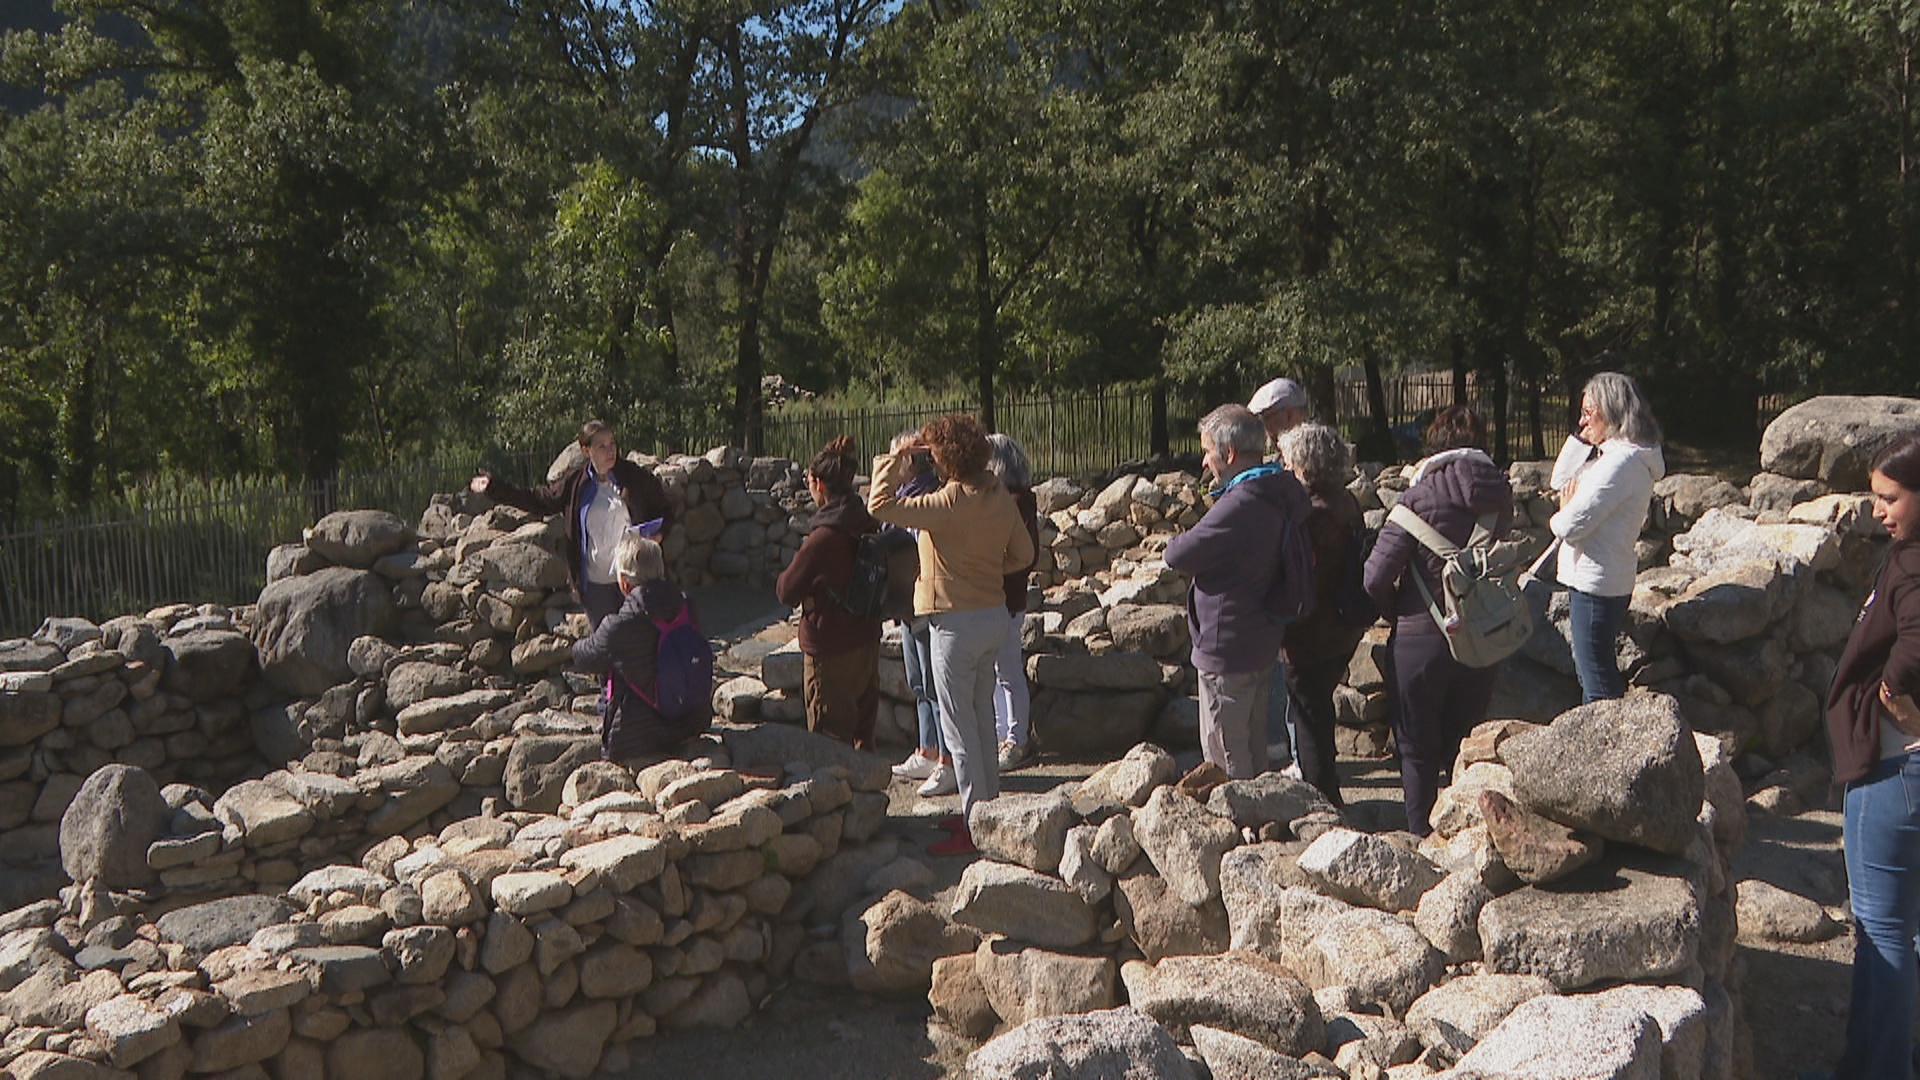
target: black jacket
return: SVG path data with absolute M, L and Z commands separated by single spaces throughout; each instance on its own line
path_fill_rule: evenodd
M 583 578 L 582 561 L 581 502 L 590 467 L 583 463 L 552 483 L 538 488 L 524 488 L 490 476 L 487 494 L 494 501 L 533 513 L 550 515 L 563 510 L 568 541 L 565 553 L 569 568 L 570 582 L 576 593 Z M 664 540 L 667 531 L 674 523 L 670 501 L 660 481 L 648 470 L 627 458 L 619 458 L 612 468 L 612 479 L 621 492 L 632 525 L 660 518 L 663 523 L 658 539 Z

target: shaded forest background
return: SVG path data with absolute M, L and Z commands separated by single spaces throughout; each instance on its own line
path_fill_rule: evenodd
M 1132 379 L 1226 401 L 1283 372 L 1330 401 L 1335 371 L 1448 370 L 1518 395 L 1574 385 L 1600 361 L 1640 374 L 1671 433 L 1697 442 L 1751 442 L 1762 387 L 1912 393 L 1920 203 L 1915 167 L 1920 3 L 1885 0 L 1634 0 L 1578 5 L 1519 0 L 633 0 L 14 0 L 0 24 L 0 514 L 78 509 L 155 475 L 268 473 L 323 480 L 345 467 L 546 447 L 589 414 L 615 421 L 632 445 L 677 447 L 722 419 L 742 446 L 758 449 L 766 374 L 865 403 L 928 390 L 1068 392 Z

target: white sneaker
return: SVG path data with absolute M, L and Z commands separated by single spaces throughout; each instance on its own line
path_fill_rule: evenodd
M 1004 772 L 1012 771 L 1024 766 L 1033 760 L 1034 752 L 1030 744 L 1016 743 L 1009 740 L 999 743 L 997 761 L 999 771 Z
M 923 780 L 933 775 L 938 767 L 938 760 L 914 751 L 902 762 L 891 767 L 893 776 L 903 779 Z
M 939 763 L 937 770 L 916 790 L 921 797 L 935 797 L 956 794 L 958 790 L 956 773 L 950 764 Z

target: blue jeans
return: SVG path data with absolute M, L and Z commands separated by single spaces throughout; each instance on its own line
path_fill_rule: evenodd
M 940 753 L 944 751 L 939 725 L 939 715 L 931 668 L 930 624 L 923 618 L 914 618 L 903 625 L 902 649 L 906 680 L 915 698 L 920 748 Z
M 1846 1048 L 1833 1080 L 1912 1080 L 1913 1017 L 1920 993 L 1920 965 L 1916 961 L 1914 938 L 1920 926 L 1920 753 L 1881 760 L 1867 776 L 1847 785 L 1844 802 L 1844 850 L 1856 938 Z
M 1628 613 L 1631 596 L 1603 597 L 1576 590 L 1570 590 L 1570 621 L 1572 651 L 1584 704 L 1603 699 L 1616 699 L 1625 696 L 1625 680 L 1617 665 L 1616 645 Z

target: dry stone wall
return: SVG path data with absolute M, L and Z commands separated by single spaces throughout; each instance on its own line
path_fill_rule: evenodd
M 956 1031 L 1029 1033 L 982 1049 L 983 1062 L 1117 1039 L 1164 1066 L 1167 1046 L 1215 1064 L 1291 1058 L 1466 1075 L 1523 1075 L 1527 1039 L 1575 1021 L 1643 1047 L 1648 1033 L 1706 1076 L 1739 1059 L 1737 972 L 1728 966 L 1736 911 L 1724 872 L 1748 809 L 1786 809 L 1827 782 L 1824 766 L 1801 750 L 1818 730 L 1817 702 L 1881 546 L 1865 497 L 1828 491 L 1906 415 L 1898 401 L 1842 432 L 1801 438 L 1847 442 L 1846 454 L 1781 438 L 1746 489 L 1702 476 L 1660 482 L 1621 658 L 1637 690 L 1626 704 L 1574 709 L 1563 610 L 1548 605 L 1536 640 L 1503 673 L 1498 720 L 1468 740 L 1425 845 L 1352 833 L 1303 784 L 1174 777 L 1165 747 L 1191 748 L 1197 728 L 1180 578 L 1164 566 L 1165 537 L 1199 519 L 1206 499 L 1193 475 L 1124 476 L 1096 490 L 1053 479 L 1040 486 L 1043 555 L 1022 632 L 1043 748 L 1121 758 L 1079 788 L 988 803 L 973 827 L 984 852 L 950 906 L 932 904 L 927 869 L 875 834 L 885 815 L 886 764 L 779 723 L 736 727 L 640 773 L 597 761 L 593 683 L 563 670 L 584 623 L 567 598 L 558 524 L 449 495 L 414 525 L 374 511 L 335 513 L 268 559 L 269 586 L 245 608 L 175 605 L 98 625 L 56 617 L 29 639 L 0 643 L 0 863 L 0 1059 L 14 1077 L 133 1070 L 152 1080 L 262 1066 L 282 1075 L 502 1076 L 516 1064 L 564 1076 L 620 1066 L 627 1042 L 665 1026 L 735 1023 L 773 979 L 791 977 L 930 995 Z M 811 515 L 794 464 L 722 451 L 653 462 L 681 516 L 667 551 L 681 581 L 764 581 L 790 560 Z M 1358 650 L 1339 696 L 1344 753 L 1384 752 L 1383 631 Z M 799 662 L 789 648 L 715 694 L 723 717 L 798 722 Z M 1545 465 L 1512 467 L 1526 545 L 1545 544 Z M 1600 729 L 1672 734 L 1599 778 Z M 891 740 L 908 742 L 914 725 L 895 652 L 881 663 Z M 1406 486 L 1401 469 L 1366 470 L 1353 487 L 1376 522 Z
M 1431 838 L 1354 832 L 1312 786 L 1275 774 L 1231 782 L 1205 764 L 1180 778 L 1167 751 L 1144 743 L 1082 782 L 1041 794 L 1009 794 L 973 808 L 970 826 L 983 858 L 969 866 L 948 903 L 896 891 L 847 920 L 848 965 L 876 989 L 926 992 L 941 1025 L 978 1046 L 969 1060 L 978 1075 L 1467 1077 L 1648 1076 L 1719 1078 L 1750 1075 L 1728 864 L 1744 833 L 1746 813 L 1723 741 L 1689 730 L 1673 697 L 1637 689 L 1627 699 L 1574 708 L 1547 725 L 1498 720 L 1478 728 L 1463 748 Z

